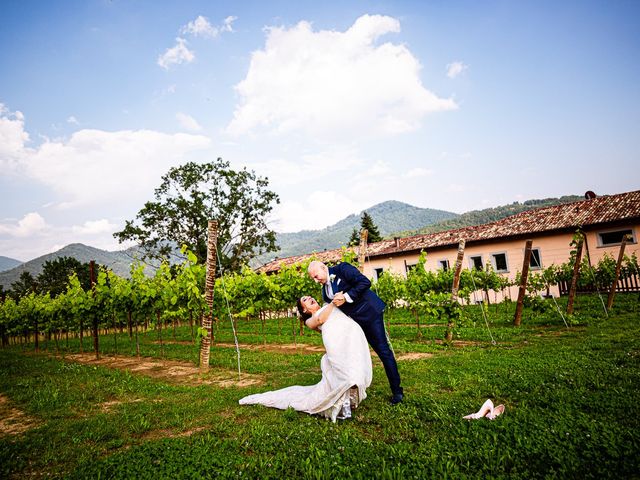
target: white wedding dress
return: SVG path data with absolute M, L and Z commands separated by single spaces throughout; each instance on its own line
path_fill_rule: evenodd
M 351 408 L 355 408 L 366 396 L 366 389 L 372 382 L 372 363 L 368 343 L 360 326 L 337 308 L 334 308 L 326 322 L 320 326 L 326 354 L 321 359 L 322 380 L 313 386 L 292 386 L 277 390 L 247 396 L 239 400 L 240 405 L 257 404 L 280 409 L 293 408 L 298 411 L 321 415 L 332 420 L 347 418 L 351 417 Z

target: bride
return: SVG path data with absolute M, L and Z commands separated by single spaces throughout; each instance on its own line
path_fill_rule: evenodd
M 292 386 L 278 390 L 247 396 L 239 400 L 240 404 L 258 404 L 280 409 L 293 408 L 298 411 L 321 415 L 332 420 L 350 418 L 352 408 L 357 407 L 360 402 L 366 398 L 366 389 L 372 382 L 372 364 L 368 344 L 360 326 L 331 303 L 321 307 L 313 297 L 305 296 L 298 300 L 298 307 L 301 317 L 309 328 L 321 331 L 326 354 L 321 359 L 322 380 L 314 386 Z

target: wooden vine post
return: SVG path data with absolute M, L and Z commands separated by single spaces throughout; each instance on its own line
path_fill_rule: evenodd
M 574 308 L 574 301 L 576 293 L 580 267 L 582 256 L 583 244 L 584 238 L 580 233 L 577 240 L 575 262 L 573 268 L 573 273 L 568 295 L 567 309 L 566 311 L 569 315 L 573 314 Z
M 626 245 L 628 239 L 628 235 L 624 235 L 621 244 L 618 258 L 615 271 L 614 278 L 612 282 L 608 297 L 607 304 L 607 309 L 609 310 L 612 308 L 613 304 L 617 285 L 620 274 L 622 262 L 624 257 L 624 253 Z
M 97 360 L 99 360 L 99 346 L 98 323 L 98 314 L 96 309 L 94 307 L 92 318 L 92 325 L 93 329 L 92 333 L 93 337 L 94 350 Z M 89 265 L 90 275 L 91 295 L 95 298 L 95 288 L 96 284 L 95 269 L 95 261 L 91 260 Z
M 464 254 L 465 245 L 466 243 L 464 239 L 460 239 L 459 243 L 456 261 L 455 265 L 454 276 L 451 294 L 451 302 L 458 302 L 458 294 L 462 265 Z M 452 318 L 449 318 L 445 335 L 445 342 L 451 342 L 453 337 L 453 333 L 454 323 Z
M 4 323 L 3 323 L 1 324 L 0 325 L 0 334 L 2 346 L 2 348 L 8 347 L 9 345 L 9 336 L 8 336 L 6 327 Z M 4 304 L 6 297 L 5 293 L 0 293 L 0 309 L 3 304 Z
M 367 245 L 368 234 L 368 230 L 363 228 L 360 233 L 359 251 L 358 256 L 358 264 L 359 264 L 358 268 L 362 274 L 363 270 L 364 272 L 364 267 L 366 255 Z
M 526 288 L 529 270 L 532 246 L 532 240 L 530 239 L 525 242 L 525 249 L 520 283 L 514 319 L 514 326 L 521 326 L 522 314 L 526 292 Z
M 206 271 L 205 294 L 206 309 L 202 317 L 202 329 L 205 330 L 201 340 L 200 357 L 200 371 L 207 371 L 209 367 L 210 349 L 212 336 L 213 304 L 217 253 L 217 245 L 218 223 L 214 220 L 209 220 L 208 225 L 208 239 L 207 248 Z

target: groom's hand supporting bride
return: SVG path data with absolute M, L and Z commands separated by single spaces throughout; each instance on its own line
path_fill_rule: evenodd
M 346 299 L 343 293 L 341 292 L 337 292 L 334 297 L 332 301 L 333 304 L 339 307 L 339 306 L 343 305 L 346 301 Z

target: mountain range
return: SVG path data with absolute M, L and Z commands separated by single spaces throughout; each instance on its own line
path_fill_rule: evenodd
M 87 263 L 93 260 L 98 264 L 106 266 L 119 276 L 128 278 L 130 274 L 130 265 L 138 258 L 142 256 L 138 247 L 132 247 L 126 250 L 114 251 L 106 251 L 79 243 L 70 244 L 55 252 L 44 255 L 23 263 L 14 260 L 18 265 L 6 271 L 0 271 L 0 286 L 3 286 L 5 290 L 10 288 L 11 284 L 17 281 L 23 272 L 29 272 L 33 277 L 37 277 L 42 271 L 45 262 L 50 261 L 63 257 L 71 257 L 76 259 L 82 263 Z M 145 273 L 152 274 L 155 269 L 152 265 L 145 265 Z
M 362 212 L 356 214 L 352 214 L 332 225 L 320 230 L 305 230 L 293 233 L 278 233 L 276 236 L 280 251 L 267 253 L 257 257 L 252 262 L 252 267 L 257 267 L 277 257 L 281 258 L 328 249 L 333 249 L 347 244 L 354 228 L 359 230 Z M 446 211 L 426 208 L 421 208 L 397 201 L 386 201 L 365 210 L 371 216 L 380 233 L 383 237 L 392 235 L 396 232 L 416 229 L 446 220 L 456 218 L 458 214 Z
M 22 263 L 21 261 L 11 258 L 3 256 L 0 256 L 0 272 L 6 271 L 16 267 Z
M 452 212 L 417 207 L 397 201 L 387 201 L 373 206 L 366 210 L 383 237 L 406 236 L 423 233 L 428 233 L 490 222 L 530 209 L 581 200 L 581 196 L 565 196 L 558 198 L 551 198 L 512 203 L 504 206 L 468 212 L 460 215 Z M 7 257 L 0 257 L 0 284 L 5 290 L 10 288 L 11 284 L 18 280 L 23 271 L 29 271 L 35 278 L 41 273 L 44 263 L 62 257 L 72 257 L 83 263 L 93 260 L 112 269 L 119 276 L 128 277 L 132 262 L 141 256 L 138 246 L 118 251 L 107 251 L 76 243 L 68 245 L 57 251 L 23 263 Z M 347 243 L 353 229 L 359 229 L 362 212 L 345 217 L 335 224 L 320 230 L 305 230 L 293 233 L 277 233 L 277 241 L 280 247 L 279 251 L 262 255 L 253 259 L 250 266 L 257 267 L 276 257 L 280 258 L 336 248 Z M 147 266 L 145 271 L 150 274 L 155 270 L 152 266 Z

